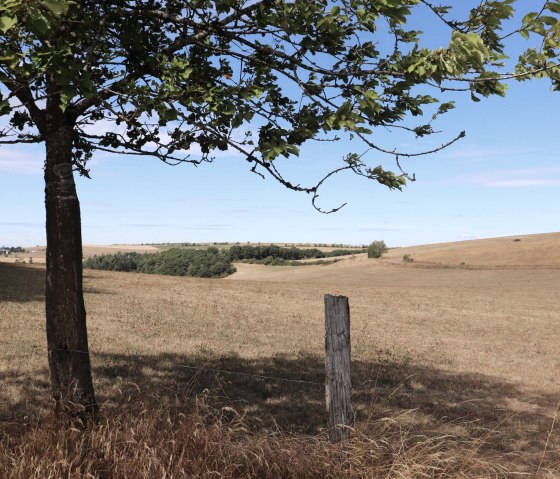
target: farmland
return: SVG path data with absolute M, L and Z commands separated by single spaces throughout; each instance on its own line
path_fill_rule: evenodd
M 560 435 L 553 424 L 560 395 L 560 342 L 557 334 L 560 306 L 560 233 L 500 239 L 393 249 L 381 260 L 368 260 L 362 253 L 333 264 L 301 268 L 237 264 L 237 272 L 225 279 L 201 279 L 85 270 L 85 289 L 90 345 L 97 393 L 108 422 L 130 412 L 128 427 L 134 428 L 134 417 L 144 415 L 157 423 L 157 415 L 188 414 L 203 407 L 216 413 L 236 436 L 230 441 L 245 441 L 244 451 L 256 447 L 267 461 L 279 463 L 276 475 L 268 469 L 264 477 L 286 477 L 293 473 L 269 441 L 272 437 L 280 450 L 296 452 L 309 447 L 324 435 L 323 294 L 348 295 L 351 304 L 354 405 L 356 412 L 356 449 L 364 457 L 377 447 L 401 462 L 358 465 L 367 477 L 412 477 L 432 471 L 432 477 L 509 477 L 522 472 L 555 478 L 558 473 Z M 41 424 L 51 424 L 43 317 L 43 266 L 0 263 L 0 430 L 5 435 L 0 452 L 1 477 L 20 477 L 9 466 L 17 457 L 32 460 L 21 450 L 41 450 Z M 347 469 L 338 471 L 330 466 L 333 477 L 351 477 Z M 401 263 L 404 254 L 412 254 L 413 263 Z M 308 383 L 285 382 L 280 379 L 302 379 Z

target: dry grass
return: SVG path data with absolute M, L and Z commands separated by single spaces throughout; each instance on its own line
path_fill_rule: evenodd
M 83 255 L 85 259 L 95 255 L 110 254 L 114 254 L 118 252 L 127 252 L 150 253 L 158 252 L 161 250 L 151 245 L 130 245 L 117 244 L 113 245 L 83 245 Z M 0 256 L 0 262 L 14 263 L 18 260 L 22 260 L 29 265 L 29 259 L 32 258 L 32 263 L 43 264 L 46 262 L 46 246 L 37 246 L 35 247 L 27 247 L 25 253 L 21 253 L 13 254 L 7 257 L 3 256 Z
M 401 261 L 405 254 L 410 255 L 415 262 L 426 263 L 433 265 L 462 265 L 467 267 L 486 268 L 492 267 L 513 268 L 560 268 L 560 233 L 541 234 L 476 240 L 401 248 L 390 250 L 385 257 L 391 260 Z
M 402 477 L 515 477 L 522 472 L 534 477 L 560 477 L 560 433 L 551 428 L 560 394 L 560 345 L 557 334 L 560 269 L 436 269 L 414 268 L 355 257 L 332 265 L 301 268 L 240 265 L 239 272 L 226 281 L 86 271 L 85 287 L 95 384 L 104 415 L 100 424 L 85 431 L 72 431 L 51 416 L 48 395 L 42 297 L 44 274 L 40 266 L 0 264 L 0 430 L 5 434 L 0 446 L 0 477 Z M 215 372 L 219 370 L 323 382 L 323 295 L 327 293 L 349 295 L 352 311 L 354 404 L 356 412 L 356 434 L 343 455 L 325 441 L 323 387 Z
M 507 471 L 489 458 L 482 460 L 478 449 L 480 441 L 458 440 L 448 435 L 416 437 L 412 430 L 405 430 L 394 420 L 377 421 L 366 433 L 355 429 L 352 441 L 343 446 L 330 444 L 324 433 L 313 437 L 279 431 L 252 432 L 247 429 L 243 418 L 230 408 L 216 409 L 208 406 L 206 395 L 200 395 L 188 416 L 177 412 L 173 404 L 158 397 L 125 402 L 108 407 L 101 422 L 85 429 L 50 416 L 42 421 L 42 427 L 30 429 L 23 439 L 6 437 L 0 443 L 0 468 L 4 479 L 20 478 L 33 479 L 72 477 L 77 478 L 262 478 L 396 478 L 428 477 L 442 479 L 476 477 L 508 477 Z

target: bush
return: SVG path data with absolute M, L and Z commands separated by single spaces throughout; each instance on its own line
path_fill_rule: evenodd
M 380 240 L 382 241 L 373 241 L 369 246 L 367 251 L 368 253 L 368 258 L 380 258 L 388 249 L 384 241 Z
M 120 253 L 120 252 L 113 255 L 109 254 L 101 255 L 96 255 L 84 261 L 83 265 L 85 268 L 102 270 L 119 271 L 130 272 L 137 271 L 139 260 L 141 256 L 139 253 Z
M 414 262 L 414 260 L 410 254 L 405 254 L 403 257 L 402 261 L 405 262 L 409 263 Z

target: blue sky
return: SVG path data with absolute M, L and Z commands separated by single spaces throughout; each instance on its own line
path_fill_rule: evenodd
M 196 168 L 189 165 L 170 167 L 155 159 L 98 155 L 90 164 L 92 179 L 76 178 L 82 209 L 83 241 L 87 244 L 232 241 L 273 242 L 314 242 L 362 244 L 383 238 L 391 247 L 489 237 L 560 231 L 560 92 L 550 93 L 547 80 L 511 84 L 506 98 L 491 98 L 475 104 L 466 96 L 457 95 L 457 108 L 440 119 L 437 127 L 444 132 L 421 142 L 385 131 L 378 131 L 378 142 L 388 147 L 419 150 L 440 144 L 465 129 L 467 137 L 438 154 L 403 161 L 403 167 L 418 178 L 401 192 L 388 190 L 380 185 L 350 174 L 341 174 L 326 182 L 318 202 L 324 209 L 348 203 L 339 213 L 324 215 L 314 210 L 308 195 L 288 191 L 271 179 L 264 180 L 248 170 L 247 163 L 233 153 L 224 152 L 211 163 Z M 44 147 L 2 146 L 0 152 L 0 244 L 29 246 L 45 244 L 42 167 Z M 301 158 L 282 161 L 288 176 L 303 184 L 311 184 L 339 163 L 344 153 L 356 149 L 352 143 L 314 143 L 303 148 Z M 391 167 L 391 159 L 370 153 L 369 164 Z

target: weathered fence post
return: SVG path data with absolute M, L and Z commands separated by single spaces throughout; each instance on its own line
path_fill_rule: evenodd
M 348 298 L 344 296 L 337 296 L 325 295 L 325 340 L 326 362 L 326 407 L 329 418 L 328 422 L 330 442 L 338 442 L 347 440 L 350 435 L 349 427 L 352 423 L 351 386 L 350 351 L 350 316 Z

